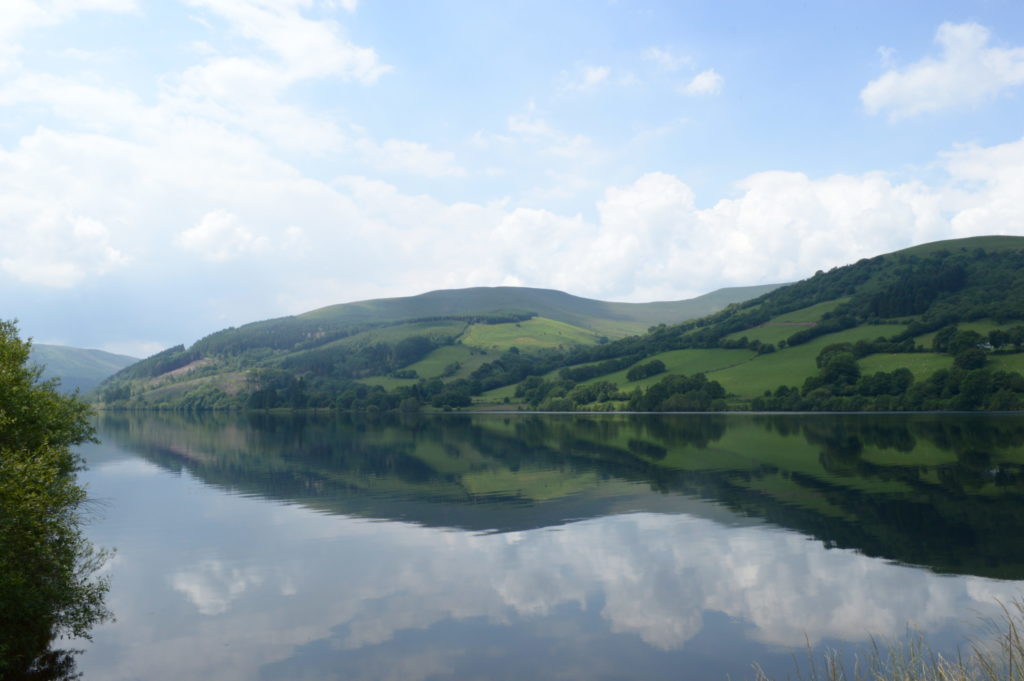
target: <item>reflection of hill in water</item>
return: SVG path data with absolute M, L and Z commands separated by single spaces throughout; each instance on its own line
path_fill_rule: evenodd
M 185 469 L 202 481 L 238 492 L 304 504 L 321 511 L 476 530 L 523 530 L 624 511 L 683 512 L 731 523 L 763 520 L 816 537 L 830 545 L 949 572 L 1012 578 L 1024 578 L 1024 418 L 988 415 L 810 415 L 536 416 L 462 415 L 371 420 L 346 416 L 211 415 L 203 417 L 109 414 L 102 419 L 100 435 L 169 469 Z

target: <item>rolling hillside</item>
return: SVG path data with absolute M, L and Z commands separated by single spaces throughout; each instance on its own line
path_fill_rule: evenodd
M 505 288 L 434 292 L 415 297 L 348 304 L 217 332 L 186 349 L 180 346 L 126 368 L 106 382 L 97 395 L 107 406 L 181 408 L 328 408 L 359 411 L 473 408 L 622 411 L 793 410 L 1017 410 L 1024 405 L 1024 238 L 999 236 L 937 242 L 867 259 L 756 295 L 758 289 L 731 289 L 690 301 L 634 305 L 587 300 L 554 291 Z M 709 307 L 718 311 L 672 323 Z
M 31 362 L 43 367 L 43 379 L 60 379 L 60 391 L 71 392 L 77 389 L 84 393 L 94 389 L 104 380 L 120 370 L 138 361 L 137 358 L 105 352 L 100 350 L 84 349 L 66 346 L 41 344 L 33 344 L 31 348 Z
M 478 405 L 507 403 L 548 410 L 598 409 L 683 410 L 746 408 L 774 410 L 1017 409 L 1024 407 L 1024 242 L 1024 238 L 1000 236 L 936 242 L 861 261 L 776 290 L 703 319 L 656 330 L 644 336 L 571 353 L 561 365 L 526 369 L 527 379 L 483 391 L 475 400 Z M 699 375 L 708 383 L 688 384 L 680 377 Z
M 723 289 L 689 300 L 646 303 L 618 303 L 587 299 L 554 290 L 506 287 L 435 291 L 411 297 L 373 300 L 330 306 L 295 316 L 262 321 L 216 332 L 187 347 L 177 346 L 122 370 L 103 385 L 95 397 L 108 405 L 200 408 L 228 406 L 279 406 L 283 392 L 289 394 L 288 405 L 296 405 L 295 395 L 317 391 L 317 400 L 301 399 L 308 406 L 321 405 L 324 395 L 348 391 L 350 383 L 358 381 L 357 394 L 369 387 L 393 390 L 425 379 L 464 380 L 496 353 L 510 351 L 549 356 L 642 333 L 652 326 L 700 317 L 777 288 L 769 285 Z M 252 398 L 258 392 L 268 399 Z

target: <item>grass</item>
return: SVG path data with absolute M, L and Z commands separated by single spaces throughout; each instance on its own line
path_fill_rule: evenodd
M 737 366 L 708 373 L 708 378 L 718 381 L 730 393 L 745 397 L 756 397 L 769 390 L 773 391 L 781 385 L 801 386 L 806 379 L 818 372 L 815 360 L 821 349 L 830 344 L 846 342 L 854 343 L 859 340 L 893 335 L 903 330 L 903 325 L 864 325 L 817 338 L 801 345 L 760 356 Z
M 786 340 L 794 334 L 806 328 L 805 326 L 785 325 L 762 325 L 727 335 L 726 339 L 738 339 L 745 337 L 751 341 L 757 340 L 763 343 L 770 343 L 777 346 L 781 340 Z
M 833 343 L 848 342 L 893 335 L 905 329 L 902 325 L 866 325 L 816 338 L 807 343 L 765 355 L 758 355 L 746 350 L 680 350 L 663 353 L 644 359 L 641 364 L 656 358 L 666 363 L 667 373 L 630 383 L 624 379 L 628 369 L 586 381 L 591 382 L 608 380 L 628 391 L 636 387 L 645 388 L 657 382 L 670 373 L 681 374 L 706 373 L 709 379 L 718 381 L 730 393 L 745 398 L 757 397 L 782 385 L 800 387 L 808 377 L 818 372 L 815 360 L 821 349 Z M 506 397 L 514 399 L 515 386 L 506 386 L 485 393 L 476 399 L 476 403 L 500 403 Z M 867 369 L 864 363 L 874 357 L 897 357 L 902 362 L 914 361 L 931 355 L 905 354 L 901 355 L 875 355 L 862 360 L 862 371 L 866 373 L 890 369 L 875 368 Z M 550 379 L 558 377 L 556 370 L 544 377 Z M 882 365 L 887 360 L 872 360 Z M 904 365 L 895 362 L 892 368 Z
M 1024 373 L 1024 353 L 1017 353 L 1013 354 L 989 354 L 988 359 L 989 360 L 988 367 L 994 370 L 1005 371 L 1011 371 Z
M 461 344 L 440 347 L 434 350 L 423 359 L 407 367 L 417 372 L 420 377 L 427 378 L 440 377 L 447 367 L 457 362 L 460 367 L 450 378 L 465 378 L 481 365 L 496 358 L 495 356 Z
M 807 668 L 797 670 L 797 678 L 806 678 L 810 681 L 1024 681 L 1024 639 L 1021 632 L 1024 625 L 1024 605 L 1018 600 L 1007 606 L 1001 603 L 1003 615 L 1000 621 L 988 621 L 983 624 L 984 637 L 967 641 L 967 651 L 949 659 L 932 649 L 921 633 L 914 633 L 905 640 L 882 644 L 874 641 L 870 653 L 863 658 L 855 656 L 852 661 L 844 660 L 836 651 L 826 651 L 819 661 L 809 653 Z M 757 666 L 757 681 L 770 681 L 770 677 Z
M 488 349 L 505 350 L 513 346 L 523 349 L 532 349 L 566 347 L 578 345 L 593 345 L 597 343 L 598 335 L 589 330 L 559 321 L 540 317 L 535 317 L 529 320 L 517 323 L 472 325 L 460 339 L 464 345 Z
M 939 353 L 881 353 L 867 356 L 858 361 L 863 376 L 879 372 L 891 372 L 902 367 L 908 368 L 913 374 L 916 381 L 925 379 L 938 370 L 951 368 L 953 364 L 953 357 L 947 354 Z
M 974 321 L 958 323 L 957 328 L 962 331 L 973 330 L 985 336 L 992 330 L 1000 328 L 1009 328 L 1017 325 L 1017 323 L 1005 324 L 1001 324 L 991 319 L 984 319 Z M 938 331 L 935 331 L 915 337 L 915 343 L 928 349 L 931 349 L 933 340 Z
M 832 311 L 841 304 L 848 301 L 851 298 L 847 297 L 824 302 L 777 316 L 770 323 L 789 323 L 812 322 L 820 321 L 824 314 Z
M 670 374 L 692 375 L 698 373 L 707 373 L 749 361 L 756 353 L 750 350 L 730 349 L 686 349 L 660 353 L 643 359 L 636 364 L 645 364 L 655 360 L 661 360 L 666 366 L 666 372 L 643 379 L 631 382 L 626 378 L 629 368 L 610 374 L 590 379 L 583 384 L 588 384 L 603 381 L 610 381 L 625 390 L 632 390 L 636 388 L 645 388 L 657 383 Z
M 393 343 L 412 336 L 422 336 L 434 338 L 449 338 L 458 336 L 466 329 L 467 323 L 460 321 L 435 321 L 431 322 L 416 322 L 379 328 L 359 333 L 322 346 L 327 347 L 338 346 L 359 347 L 379 342 Z
M 725 338 L 730 339 L 738 339 L 745 336 L 750 340 L 756 340 L 766 343 L 778 344 L 780 340 L 785 340 L 802 329 L 804 327 L 793 325 L 820 321 L 823 314 L 833 310 L 842 303 L 850 298 L 842 298 L 817 304 L 775 317 L 765 324 L 730 334 Z

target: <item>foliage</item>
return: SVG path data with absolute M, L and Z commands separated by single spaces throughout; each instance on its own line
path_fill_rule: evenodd
M 104 560 L 104 553 L 95 551 L 81 533 L 82 507 L 86 499 L 84 490 L 75 483 L 75 473 L 82 465 L 70 447 L 92 439 L 88 407 L 74 395 L 60 395 L 54 382 L 40 382 L 40 369 L 28 367 L 29 343 L 19 340 L 14 323 L 0 321 L 0 547 L 0 651 L 0 679 L 35 673 L 41 678 L 68 673 L 72 665 L 67 655 L 48 651 L 52 641 L 62 636 L 87 637 L 90 626 L 110 616 L 102 604 L 108 583 L 94 574 Z
M 627 380 L 631 382 L 641 380 L 665 372 L 666 368 L 665 364 L 660 360 L 653 360 L 649 362 L 635 366 L 628 371 L 626 375 Z
M 676 375 L 666 377 L 642 393 L 634 393 L 629 400 L 628 406 L 630 410 L 655 412 L 674 411 L 722 411 L 725 407 L 724 398 L 726 394 L 721 385 L 715 381 L 709 381 L 703 373 L 688 377 Z

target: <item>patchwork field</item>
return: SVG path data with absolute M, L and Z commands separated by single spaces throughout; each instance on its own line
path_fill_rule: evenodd
M 763 395 L 765 391 L 773 391 L 781 385 L 801 386 L 806 379 L 818 372 L 815 360 L 822 348 L 834 343 L 854 343 L 860 340 L 869 340 L 882 336 L 891 336 L 903 330 L 903 325 L 871 325 L 858 327 L 823 336 L 795 347 L 783 349 L 771 354 L 763 355 L 737 366 L 709 373 L 708 377 L 719 382 L 729 393 L 748 398 Z

